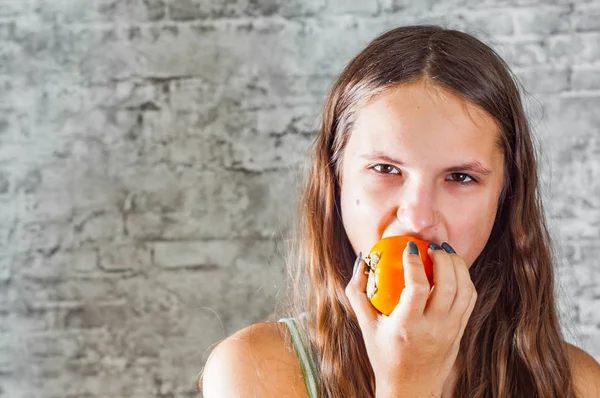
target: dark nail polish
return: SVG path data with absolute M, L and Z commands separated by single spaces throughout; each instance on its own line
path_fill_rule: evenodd
M 452 254 L 456 254 L 456 253 L 452 247 L 446 242 L 443 242 L 442 245 L 442 247 L 447 253 Z
M 359 252 L 359 253 L 356 259 L 354 264 L 353 271 L 352 275 L 354 276 L 355 275 L 359 265 L 361 261 L 362 256 L 362 252 Z
M 443 248 L 438 245 L 434 243 L 430 243 L 428 247 L 430 248 L 428 249 L 435 250 L 443 250 L 441 249 Z
M 417 245 L 413 241 L 409 241 L 408 243 L 409 253 L 413 255 L 418 255 L 419 253 L 419 251 Z

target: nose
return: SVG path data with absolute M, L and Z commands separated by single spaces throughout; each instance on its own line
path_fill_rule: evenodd
M 406 229 L 415 233 L 419 233 L 435 226 L 437 222 L 438 214 L 435 203 L 435 193 L 433 186 L 429 186 L 423 181 L 414 181 L 410 183 L 408 181 L 402 188 L 400 201 L 397 212 L 397 217 Z

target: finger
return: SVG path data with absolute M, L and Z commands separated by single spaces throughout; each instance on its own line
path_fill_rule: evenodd
M 430 291 L 430 286 L 425 272 L 423 263 L 418 253 L 418 249 L 415 243 L 410 241 L 403 253 L 403 259 L 405 286 L 401 294 L 399 303 L 389 316 L 397 322 L 401 322 L 419 319 L 423 316 L 424 311 Z
M 433 268 L 434 286 L 425 309 L 425 315 L 436 317 L 446 317 L 450 310 L 457 294 L 457 279 L 454 262 L 452 256 L 447 253 L 438 245 L 432 244 L 428 248 L 428 253 L 433 263 Z
M 368 278 L 364 271 L 366 265 L 360 252 L 354 265 L 354 272 L 352 277 L 345 289 L 345 293 L 355 314 L 360 327 L 364 334 L 366 332 L 372 330 L 375 326 L 376 321 L 379 313 L 372 305 L 368 299 L 366 293 L 367 282 Z
M 456 255 L 451 255 L 454 261 L 454 269 L 456 274 L 457 290 L 455 298 L 450 311 L 450 316 L 456 317 L 456 319 L 461 319 L 471 304 L 473 293 L 476 292 L 470 276 L 468 267 L 460 257 Z
M 456 336 L 454 346 L 457 353 L 460 348 L 461 342 L 465 333 L 468 322 L 476 304 L 477 298 L 477 293 L 474 288 L 472 291 L 471 297 L 467 311 L 463 315 L 461 319 L 458 332 Z
M 459 342 L 461 340 L 469 320 L 476 304 L 478 295 L 476 290 L 474 289 L 473 288 L 470 300 L 467 309 L 462 316 L 461 320 L 461 324 L 460 326 L 461 328 L 459 332 L 458 338 Z

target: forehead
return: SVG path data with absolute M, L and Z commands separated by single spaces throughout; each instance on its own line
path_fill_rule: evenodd
M 383 146 L 392 151 L 405 152 L 407 147 L 428 147 L 432 152 L 444 153 L 453 152 L 457 154 L 490 156 L 499 151 L 499 131 L 494 118 L 476 105 L 446 90 L 436 86 L 419 82 L 399 86 L 385 91 L 358 110 L 350 140 L 361 147 L 379 149 Z

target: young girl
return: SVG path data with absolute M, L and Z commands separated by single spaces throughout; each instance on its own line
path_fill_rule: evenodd
M 518 90 L 507 66 L 492 49 L 466 33 L 430 26 L 409 26 L 392 30 L 375 39 L 351 61 L 335 83 L 327 100 L 300 204 L 294 264 L 294 315 L 276 322 L 263 322 L 247 327 L 217 345 L 205 367 L 201 386 L 205 398 L 245 397 L 600 397 L 600 366 L 590 355 L 563 340 L 556 311 L 551 248 L 538 191 L 538 176 L 530 132 Z M 365 294 L 367 282 L 362 258 L 379 239 L 395 235 L 407 235 L 432 242 L 427 251 L 434 264 L 434 287 L 430 289 L 418 251 L 412 243 L 404 252 L 406 287 L 396 308 L 388 317 L 376 311 Z

